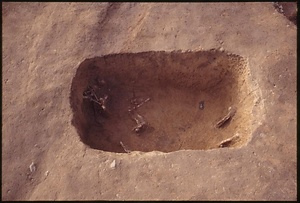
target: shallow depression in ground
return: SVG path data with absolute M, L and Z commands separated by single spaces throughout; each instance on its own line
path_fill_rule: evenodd
M 251 92 L 247 63 L 242 57 L 215 50 L 184 52 L 179 51 L 169 52 L 151 52 L 114 54 L 85 60 L 81 63 L 73 80 L 70 100 L 74 115 L 72 121 L 77 130 L 80 137 L 83 142 L 93 148 L 106 151 L 124 153 L 132 151 L 157 151 L 168 152 L 187 149 L 198 150 L 203 150 L 226 147 L 239 147 L 245 144 L 250 138 L 251 131 L 252 111 L 254 98 Z

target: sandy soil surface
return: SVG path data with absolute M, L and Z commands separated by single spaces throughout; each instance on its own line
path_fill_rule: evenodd
M 271 3 L 259 3 L 2 3 L 2 64 L 2 200 L 297 200 L 296 117 L 296 46 L 297 24 L 295 16 L 295 4 L 282 4 L 281 8 Z M 143 118 L 147 126 L 139 132 L 134 132 Z M 147 98 L 151 99 L 140 107 L 136 107 Z M 230 112 L 229 107 L 235 108 L 234 113 Z M 95 96 L 91 96 L 91 90 L 95 91 Z M 129 108 L 137 108 L 130 112 Z M 97 99 L 97 104 L 91 98 Z

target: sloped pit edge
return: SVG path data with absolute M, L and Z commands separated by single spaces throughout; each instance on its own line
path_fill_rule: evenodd
M 181 150 L 204 150 L 228 147 L 235 148 L 244 146 L 250 139 L 254 129 L 253 122 L 254 117 L 252 113 L 257 97 L 251 82 L 247 61 L 240 56 L 216 50 L 208 50 L 206 51 L 175 51 L 171 52 L 157 51 L 134 53 L 124 53 L 107 55 L 84 60 L 79 66 L 71 86 L 70 102 L 73 113 L 72 123 L 75 127 L 82 142 L 94 149 L 112 152 L 123 153 L 134 151 L 148 152 L 153 151 L 169 152 Z

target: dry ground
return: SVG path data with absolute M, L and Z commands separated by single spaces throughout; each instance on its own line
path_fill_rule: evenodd
M 296 200 L 297 195 L 296 170 L 296 41 L 297 26 L 275 9 L 272 3 L 259 3 L 2 3 L 2 31 L 3 47 L 2 64 L 2 200 L 197 200 Z M 91 148 L 82 142 L 79 124 L 92 129 L 95 117 L 76 114 L 76 109 L 82 110 L 82 94 L 94 74 L 83 62 L 98 57 L 94 65 L 98 71 L 111 67 L 106 73 L 116 77 L 122 73 L 118 81 L 126 85 L 116 83 L 117 90 L 125 94 L 119 98 L 125 102 L 131 95 L 129 88 L 124 88 L 131 84 L 127 79 L 141 78 L 136 71 L 130 71 L 128 56 L 136 59 L 132 67 L 150 74 L 148 79 L 135 82 L 144 95 L 137 95 L 143 98 L 149 96 L 153 99 L 141 107 L 140 112 L 152 126 L 152 131 L 139 136 L 131 131 L 135 121 L 124 119 L 125 125 L 116 118 L 118 129 L 110 124 L 108 130 L 117 135 L 108 144 L 119 142 L 118 131 L 132 141 L 128 147 L 149 152 L 115 153 L 123 149 L 120 145 L 103 151 Z M 234 71 L 214 91 L 197 80 L 187 80 L 198 74 L 208 79 L 199 72 L 191 72 L 197 65 L 185 70 L 183 77 L 180 69 L 187 63 L 183 56 L 187 50 L 208 52 L 215 48 L 221 53 L 233 54 L 245 60 L 244 72 Z M 236 115 L 224 130 L 230 131 L 222 136 L 207 126 L 213 124 L 225 115 L 229 106 L 243 98 L 253 90 L 253 95 L 238 107 Z M 239 131 L 245 139 L 239 147 L 217 148 L 219 142 Z M 175 58 L 167 63 L 162 62 L 168 54 L 179 50 L 184 51 Z M 100 56 L 108 55 L 118 57 L 118 62 L 125 69 L 119 72 L 113 64 L 114 58 Z M 152 71 L 153 66 L 160 67 L 157 77 L 168 82 L 159 83 Z M 154 53 L 155 57 L 146 65 L 149 56 L 140 57 L 139 52 Z M 176 114 L 180 120 L 161 112 L 169 102 L 171 107 L 165 111 Z M 220 64 L 223 71 L 233 70 L 232 66 L 226 66 L 226 57 Z M 207 136 L 201 135 L 202 142 L 195 138 L 196 133 L 208 131 Z M 85 77 L 78 75 L 79 67 L 90 75 Z M 206 100 L 203 111 L 197 107 L 200 100 Z M 98 142 L 95 148 L 104 149 L 106 142 Z M 114 107 L 126 110 L 127 106 L 122 103 Z M 198 88 L 176 88 L 190 84 Z M 176 139 L 169 139 L 172 133 L 178 133 Z M 104 59 L 110 61 L 104 66 L 99 66 Z M 172 65 L 173 60 L 178 60 L 181 66 Z M 161 117 L 161 122 L 166 130 L 159 125 L 157 116 Z M 195 94 L 206 86 L 208 91 Z M 192 121 L 184 120 L 190 115 L 194 116 Z M 145 136 L 148 140 L 149 145 L 142 142 Z M 197 125 L 198 121 L 207 122 L 203 125 Z M 166 153 L 151 150 L 174 151 Z M 91 105 L 87 104 L 87 111 L 91 111 Z M 157 82 L 156 86 L 150 85 L 152 81 Z M 90 135 L 87 130 L 82 136 Z M 229 81 L 250 81 L 246 83 Z M 159 53 L 167 54 L 162 57 Z M 165 69 L 164 64 L 170 69 Z

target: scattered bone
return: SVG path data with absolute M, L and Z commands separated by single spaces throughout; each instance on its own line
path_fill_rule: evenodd
M 108 95 L 104 95 L 104 97 L 99 99 L 101 104 L 101 108 L 105 111 L 107 110 L 107 105 Z
M 113 161 L 110 165 L 110 168 L 115 169 L 116 167 L 116 161 L 114 159 Z
M 111 90 L 108 89 L 107 91 L 106 83 L 104 80 L 100 80 L 99 77 L 96 81 L 97 85 L 89 85 L 85 91 L 83 93 L 83 98 L 91 101 L 94 102 L 94 106 L 93 109 L 96 117 L 96 121 L 99 123 L 101 123 L 99 120 L 102 116 L 103 117 L 107 118 L 109 114 L 107 107 L 108 103 L 109 96 L 106 93 L 106 92 Z M 96 91 L 98 94 L 98 96 L 97 97 Z M 99 96 L 100 93 L 101 96 Z
M 131 151 L 132 150 L 128 150 L 125 146 L 121 140 L 120 143 L 120 144 L 126 153 L 130 153 Z
M 136 108 L 139 108 L 141 106 L 145 103 L 151 100 L 149 99 L 151 98 L 148 98 L 146 99 L 136 106 Z
M 103 110 L 106 111 L 107 108 L 106 107 L 107 103 L 108 95 L 104 95 L 102 99 L 102 97 L 98 98 L 95 92 L 94 88 L 93 88 L 90 86 L 89 86 L 86 91 L 83 92 L 83 98 L 85 99 L 89 99 L 89 100 L 94 102 L 100 105 Z
M 218 146 L 220 148 L 229 147 L 233 145 L 238 142 L 240 138 L 239 134 L 237 134 L 232 137 L 222 141 Z
M 132 130 L 137 133 L 139 133 L 143 131 L 146 127 L 146 123 L 143 117 L 137 113 L 134 113 L 132 116 L 132 118 L 136 123 L 137 124 Z
M 134 98 L 130 101 L 132 105 L 133 103 L 133 107 L 129 107 L 128 111 L 130 112 L 140 107 L 145 103 L 151 100 L 152 99 L 148 98 L 140 102 L 138 102 L 136 98 Z
M 228 111 L 229 109 L 229 111 L 227 115 L 225 116 L 219 121 L 217 123 L 215 126 L 217 127 L 215 128 L 220 128 L 224 126 L 224 124 L 228 122 L 235 114 L 236 113 L 236 109 L 235 107 L 231 108 L 233 107 L 229 107 Z
M 34 162 L 32 162 L 29 167 L 31 173 L 35 172 L 36 170 L 36 166 Z
M 132 130 L 137 133 L 141 133 L 146 127 L 146 123 L 143 117 L 137 113 L 136 112 L 137 108 L 141 107 L 144 104 L 151 100 L 149 97 L 147 99 L 140 101 L 136 98 L 134 88 L 133 91 L 133 96 L 130 102 L 132 106 L 128 108 L 128 112 L 131 114 L 131 118 L 136 122 L 136 125 Z

